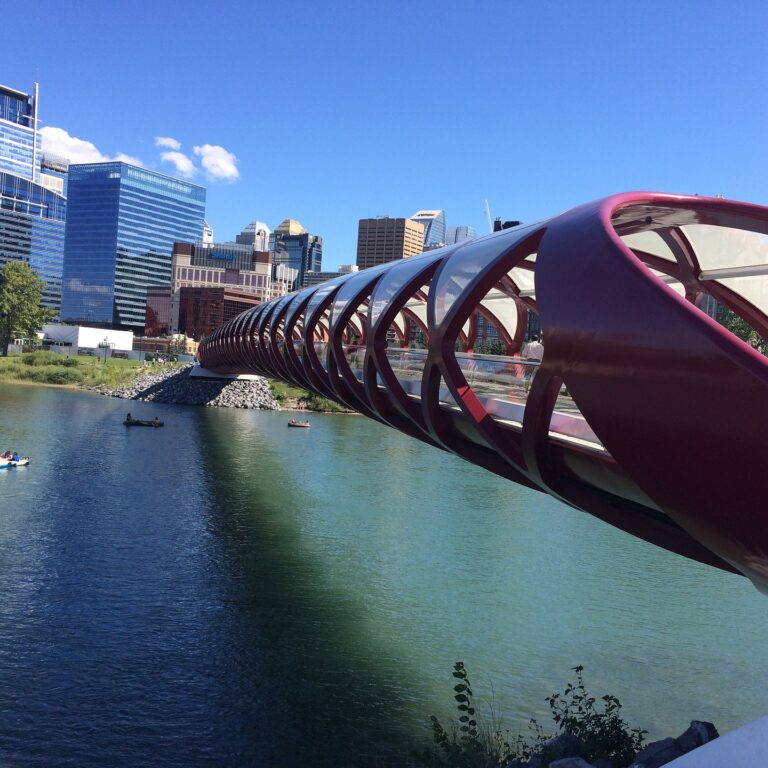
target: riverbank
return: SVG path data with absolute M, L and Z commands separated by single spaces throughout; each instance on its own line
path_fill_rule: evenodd
M 0 357 L 0 381 L 29 384 L 37 384 L 86 388 L 97 386 L 116 387 L 133 379 L 140 369 L 139 361 L 110 358 L 105 359 L 92 356 L 65 356 L 47 351 L 31 352 Z
M 265 378 L 259 377 L 251 380 L 205 379 L 189 376 L 193 366 L 189 365 L 181 368 L 163 368 L 142 372 L 130 382 L 114 388 L 99 386 L 88 389 L 106 396 L 132 400 L 181 405 L 272 410 L 280 410 L 280 405 L 272 395 L 269 383 Z
M 145 363 L 114 358 L 105 359 L 88 356 L 65 357 L 46 350 L 0 358 L 0 381 L 31 385 L 75 388 L 119 398 L 186 405 L 272 410 L 296 410 L 331 413 L 348 413 L 352 412 L 334 402 L 302 389 L 281 382 L 259 377 L 253 380 L 215 380 L 189 378 L 190 365 L 168 364 L 146 368 Z

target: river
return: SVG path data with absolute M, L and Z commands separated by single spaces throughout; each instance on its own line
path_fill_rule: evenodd
M 713 720 L 722 733 L 768 711 L 766 640 L 768 636 L 768 600 L 744 580 L 666 553 L 537 493 L 521 488 L 362 417 L 315 414 L 310 430 L 286 429 L 286 413 L 174 407 L 120 401 L 70 390 L 0 384 L 0 445 L 32 456 L 31 467 L 0 471 L 0 760 L 4 765 L 139 766 L 295 766 L 396 765 L 399 754 L 428 741 L 428 715 L 452 715 L 452 664 L 464 660 L 482 710 L 488 703 L 514 732 L 534 716 L 548 724 L 545 696 L 562 687 L 577 664 L 583 664 L 588 689 L 619 696 L 626 719 L 658 738 L 683 732 L 692 718 Z M 120 422 L 129 408 L 135 418 L 164 418 L 164 429 L 124 428 Z

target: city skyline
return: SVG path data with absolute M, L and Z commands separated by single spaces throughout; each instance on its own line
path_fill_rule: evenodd
M 26 90 L 39 81 L 44 134 L 103 159 L 139 160 L 148 169 L 181 177 L 197 168 L 190 180 L 209 188 L 208 219 L 222 240 L 232 239 L 250 220 L 259 219 L 273 227 L 290 216 L 324 237 L 325 270 L 353 261 L 358 219 L 380 216 L 402 217 L 422 208 L 444 208 L 448 225 L 465 225 L 486 232 L 485 199 L 494 217 L 533 221 L 585 200 L 628 189 L 653 189 L 763 202 L 762 172 L 767 157 L 757 132 L 766 119 L 766 106 L 755 97 L 762 60 L 762 29 L 768 10 L 750 2 L 736 19 L 725 4 L 625 7 L 557 2 L 532 9 L 494 2 L 475 10 L 456 3 L 344 8 L 344 13 L 299 2 L 278 8 L 225 1 L 210 21 L 207 5 L 192 1 L 181 15 L 175 5 L 138 6 L 132 13 L 86 0 L 70 8 L 40 0 L 3 10 L 8 27 L 32 27 L 39 39 L 59 39 L 62 46 L 41 46 L 34 58 L 25 54 L 21 39 L 10 39 L 1 81 Z M 251 31 L 257 25 L 280 31 L 253 45 Z M 188 56 L 191 44 L 206 39 L 206 57 Z M 404 83 L 430 83 L 430 100 L 425 103 L 422 88 L 403 89 Z M 290 38 L 311 41 L 282 56 Z M 442 22 L 432 35 L 425 34 L 437 12 Z M 376 89 L 376 102 L 361 98 L 368 88 Z

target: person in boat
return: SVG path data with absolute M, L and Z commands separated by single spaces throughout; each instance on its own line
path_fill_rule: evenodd
M 129 412 L 126 417 L 125 421 L 128 423 L 129 423 L 132 421 L 132 417 L 130 412 Z
M 18 462 L 20 459 L 18 452 L 14 451 L 11 457 L 11 461 L 16 462 Z
M 11 451 L 6 451 L 1 454 L 0 458 L 10 460 L 12 456 L 12 455 Z
M 159 427 L 160 425 L 160 421 L 158 417 L 154 417 L 153 421 L 152 422 L 153 427 Z

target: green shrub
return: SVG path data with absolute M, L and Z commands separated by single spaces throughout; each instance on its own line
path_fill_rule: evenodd
M 622 705 L 616 696 L 602 695 L 602 712 L 595 707 L 596 699 L 589 694 L 585 688 L 582 675 L 583 667 L 577 666 L 572 669 L 576 674 L 576 683 L 568 683 L 562 694 L 554 693 L 546 699 L 550 706 L 553 719 L 560 731 L 572 734 L 580 738 L 585 745 L 587 759 L 605 758 L 617 764 L 628 764 L 636 752 L 641 749 L 646 731 L 639 729 L 628 729 L 627 724 L 620 715 Z
M 319 396 L 314 393 L 306 393 L 304 397 L 300 398 L 300 401 L 307 410 L 322 412 L 339 413 L 348 413 L 352 411 L 333 400 Z
M 458 723 L 452 720 L 446 729 L 435 716 L 430 717 L 434 745 L 413 756 L 428 768 L 491 768 L 504 765 L 514 759 L 526 761 L 535 755 L 547 758 L 546 742 L 555 735 L 546 736 L 543 727 L 533 718 L 528 725 L 532 735 L 527 739 L 521 734 L 510 740 L 492 714 L 489 722 L 484 723 L 479 720 L 474 703 L 474 696 L 464 664 L 459 661 L 454 666 L 453 677 L 459 681 L 454 686 L 454 699 L 457 703 Z M 583 680 L 583 666 L 577 666 L 572 669 L 576 674 L 576 682 L 567 684 L 562 693 L 553 693 L 547 699 L 557 731 L 577 736 L 584 744 L 585 758 L 590 761 L 602 758 L 619 765 L 627 765 L 642 747 L 646 730 L 630 729 L 620 715 L 621 705 L 616 696 L 606 695 L 602 697 L 602 711 L 596 707 L 596 699 L 587 692 Z
M 82 383 L 85 378 L 84 374 L 78 370 L 56 366 L 41 367 L 36 366 L 31 370 L 26 371 L 23 375 L 23 379 L 40 383 L 61 385 Z
M 37 351 L 30 353 L 26 353 L 22 355 L 22 362 L 26 365 L 35 367 L 60 364 L 63 359 L 61 356 L 53 352 L 47 351 Z

